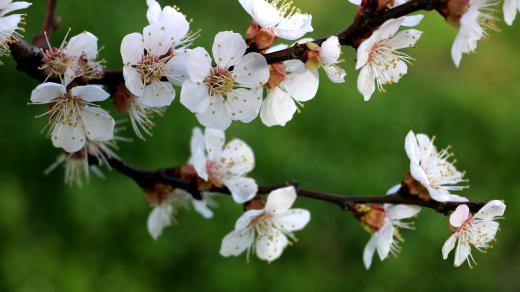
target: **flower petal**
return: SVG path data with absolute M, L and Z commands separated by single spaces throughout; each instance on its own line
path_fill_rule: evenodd
M 503 4 L 503 9 L 504 19 L 507 24 L 511 26 L 516 17 L 517 11 L 518 10 L 517 5 L 517 0 L 505 0 Z
M 287 18 L 283 18 L 279 24 L 275 27 L 274 32 L 276 36 L 282 39 L 290 40 L 294 40 L 298 39 L 302 37 L 307 33 L 313 31 L 312 22 L 312 16 L 308 14 L 296 13 Z
M 143 94 L 142 102 L 144 106 L 151 107 L 163 107 L 171 105 L 175 97 L 175 91 L 172 84 L 168 82 L 155 81 L 152 84 L 145 86 Z
M 224 184 L 230 191 L 234 200 L 238 204 L 242 204 L 249 201 L 255 197 L 258 191 L 258 187 L 254 179 L 249 178 L 245 177 L 234 176 L 230 177 L 224 179 Z
M 340 57 L 341 51 L 341 46 L 339 42 L 339 40 L 337 36 L 331 36 L 333 37 L 329 37 L 326 41 L 321 44 L 320 52 L 320 56 L 321 62 L 325 65 L 329 65 L 336 64 L 338 61 Z
M 252 88 L 260 87 L 267 83 L 269 76 L 269 68 L 266 59 L 261 54 L 255 53 L 249 53 L 239 59 L 234 68 L 233 73 L 236 82 L 243 87 Z
M 422 32 L 418 30 L 412 29 L 407 30 L 401 31 L 397 33 L 389 40 L 389 44 L 394 50 L 411 47 L 415 46 L 416 42 L 418 41 L 422 34 Z
M 85 133 L 88 138 L 93 141 L 108 141 L 114 139 L 114 132 L 115 122 L 113 118 L 104 110 L 100 108 L 96 107 L 89 106 L 85 106 L 80 115 L 83 122 L 84 126 Z
M 168 204 L 160 205 L 154 208 L 150 214 L 148 218 L 147 223 L 148 230 L 153 239 L 157 240 L 162 233 L 163 229 L 171 225 L 173 220 L 171 219 L 173 212 L 173 207 Z
M 208 128 L 205 131 L 204 140 L 205 146 L 206 152 L 207 150 L 209 160 L 219 160 L 224 147 L 225 139 L 225 132 L 221 130 Z
M 254 237 L 254 234 L 252 230 L 235 230 L 226 235 L 223 239 L 221 245 L 219 253 L 225 257 L 233 256 L 237 256 L 243 253 L 244 251 L 252 246 Z
M 345 81 L 346 73 L 346 71 L 340 67 L 336 65 L 323 65 L 323 69 L 324 69 L 330 81 L 337 84 L 346 82 Z
M 104 90 L 102 86 L 100 85 L 88 85 L 84 86 L 76 86 L 71 89 L 70 92 L 72 96 L 78 97 L 87 102 L 100 102 L 105 100 L 109 98 L 110 94 Z
M 95 59 L 98 54 L 98 38 L 90 32 L 86 31 L 82 33 L 71 38 L 68 42 L 66 47 L 64 51 L 68 55 L 78 57 L 85 56 L 89 59 Z
M 494 200 L 490 201 L 475 214 L 474 218 L 476 219 L 489 220 L 493 220 L 498 217 L 502 217 L 504 214 L 506 209 L 506 205 L 502 201 L 498 200 Z
M 238 139 L 232 139 L 225 147 L 220 157 L 220 161 L 224 166 L 227 173 L 234 175 L 240 176 L 248 173 L 254 169 L 255 163 L 255 159 L 253 151 L 247 144 L 242 141 Z
M 296 105 L 293 99 L 289 94 L 278 88 L 274 88 L 273 90 L 270 90 L 267 96 L 264 100 L 261 107 L 260 116 L 262 121 L 266 126 L 270 127 L 278 125 L 283 126 L 292 119 L 297 109 Z
M 11 1 L 7 1 L 11 3 L 6 7 L 3 7 L 6 9 L 0 10 L 0 17 L 1 17 L 11 12 L 18 10 L 27 8 L 33 4 L 28 2 L 22 1 L 13 2 Z
M 278 213 L 273 216 L 273 221 L 285 231 L 288 232 L 292 232 L 300 230 L 304 228 L 309 222 L 311 218 L 310 212 L 308 210 L 295 208 L 282 213 Z
M 147 12 L 146 14 L 148 22 L 151 24 L 159 21 L 159 18 L 162 11 L 160 4 L 156 1 L 154 0 L 148 0 L 146 1 L 148 8 Z
M 407 205 L 393 205 L 386 208 L 386 215 L 389 219 L 394 220 L 398 220 L 415 217 L 416 216 L 420 213 L 421 209 L 419 206 Z
M 200 83 L 198 83 L 188 80 L 183 83 L 181 90 L 181 95 L 180 102 L 193 113 L 201 113 L 205 112 L 208 108 L 210 103 L 211 98 L 208 92 L 207 86 Z
M 157 22 L 147 26 L 143 29 L 144 47 L 149 55 L 157 57 L 162 56 L 166 54 L 170 48 L 173 42 L 173 33 L 170 27 L 167 27 L 165 23 Z
M 32 92 L 30 99 L 32 103 L 39 104 L 45 104 L 49 103 L 56 98 L 63 96 L 66 92 L 65 86 L 55 83 L 47 82 L 37 86 Z
M 52 131 L 51 138 L 52 142 L 55 147 L 64 149 L 67 153 L 73 153 L 77 152 L 83 148 L 86 140 L 84 131 L 79 125 L 73 126 L 61 123 L 57 123 Z
M 418 14 L 418 15 L 407 16 L 403 16 L 403 21 L 401 25 L 407 27 L 414 27 L 418 25 L 424 19 L 424 15 L 422 15 Z
M 136 64 L 140 62 L 144 53 L 144 39 L 142 34 L 138 33 L 132 33 L 125 36 L 122 41 L 120 51 L 122 56 L 123 62 L 126 65 Z
M 269 230 L 269 234 L 263 234 L 259 235 L 256 241 L 256 253 L 259 259 L 271 262 L 279 258 L 289 243 L 285 235 L 277 229 L 272 229 L 274 230 Z
M 449 254 L 455 247 L 455 245 L 457 241 L 457 236 L 456 234 L 452 234 L 446 241 L 443 246 L 442 249 L 442 253 L 444 261 L 445 260 L 448 258 Z
M 470 210 L 468 206 L 464 204 L 465 205 L 459 205 L 456 209 L 450 216 L 449 221 L 451 226 L 456 227 L 461 227 L 469 218 L 470 214 Z
M 185 81 L 190 77 L 188 71 L 188 63 L 190 56 L 189 54 L 190 50 L 180 50 L 166 63 L 165 70 L 165 74 L 168 79 L 172 83 L 177 86 L 182 86 Z
M 137 70 L 130 66 L 125 65 L 123 68 L 123 74 L 125 82 L 125 85 L 130 92 L 134 95 L 138 97 L 142 97 L 144 93 L 144 83 L 140 74 Z
M 266 212 L 273 214 L 282 214 L 288 211 L 294 203 L 297 197 L 296 189 L 292 186 L 281 188 L 273 191 L 268 195 L 265 207 Z
M 286 62 L 287 77 L 283 82 L 281 86 L 296 100 L 303 102 L 309 101 L 315 97 L 317 93 L 319 85 L 319 76 L 317 70 L 307 70 L 304 65 L 300 60 L 292 60 Z
M 226 106 L 231 116 L 231 120 L 238 120 L 248 124 L 258 116 L 262 102 L 262 98 L 250 90 L 242 88 L 238 88 L 229 93 L 228 98 L 227 96 Z
M 375 83 L 375 76 L 374 74 L 371 66 L 367 65 L 362 68 L 359 74 L 357 82 L 357 87 L 359 92 L 363 94 L 364 98 L 365 101 L 369 101 L 371 97 L 375 91 L 376 88 Z
M 215 37 L 213 45 L 213 56 L 218 66 L 226 69 L 230 67 L 235 65 L 244 55 L 246 51 L 247 47 L 246 43 L 240 34 L 229 31 L 225 31 L 223 32 L 219 32 Z
M 226 106 L 225 106 L 223 97 L 219 96 L 212 96 L 210 101 L 210 105 L 206 111 L 202 113 L 197 113 L 196 115 L 200 123 L 206 127 L 215 129 L 226 130 L 230 126 L 232 121 L 230 117 Z
M 165 6 L 160 16 L 159 21 L 165 23 L 170 30 L 172 34 L 173 40 L 173 44 L 177 44 L 181 42 L 186 36 L 189 30 L 189 23 L 187 20 L 185 15 L 170 6 Z
M 468 257 L 471 253 L 471 248 L 468 242 L 460 241 L 459 241 L 456 247 L 455 252 L 454 266 L 457 267 L 461 266 L 467 259 Z
M 376 248 L 379 256 L 382 262 L 389 254 L 394 238 L 393 240 L 394 229 L 393 225 L 389 223 L 385 223 L 385 225 L 376 233 L 377 241 L 377 248 Z
M 187 63 L 187 69 L 189 76 L 192 81 L 202 83 L 209 75 L 212 67 L 211 64 L 211 59 L 209 55 L 205 49 L 200 47 L 195 48 L 189 51 L 189 57 Z
M 281 12 L 273 5 L 264 0 L 257 0 L 253 2 L 253 6 L 252 17 L 261 27 L 266 28 L 272 28 L 282 21 Z
M 363 261 L 366 269 L 368 270 L 371 266 L 372 261 L 377 245 L 377 239 L 374 233 L 370 238 L 364 249 L 363 254 Z

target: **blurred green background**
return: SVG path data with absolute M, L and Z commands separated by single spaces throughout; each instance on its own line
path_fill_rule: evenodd
M 514 28 L 501 25 L 504 30 L 479 43 L 478 54 L 463 57 L 462 69 L 456 70 L 450 58 L 450 47 L 456 32 L 435 13 L 426 13 L 427 17 L 420 27 L 425 32 L 417 47 L 408 51 L 418 60 L 398 85 L 388 86 L 385 94 L 378 93 L 366 104 L 356 89 L 357 74 L 354 70 L 354 52 L 350 47 L 343 50 L 348 79 L 345 85 L 333 85 L 323 76 L 319 93 L 286 128 L 265 128 L 258 119 L 249 125 L 235 123 L 227 133 L 228 137 L 240 137 L 255 149 L 258 164 L 253 174 L 259 183 L 277 183 L 295 179 L 305 187 L 345 194 L 380 194 L 399 181 L 409 166 L 403 148 L 404 137 L 409 130 L 437 135 L 439 146 L 452 145 L 460 168 L 466 170 L 473 187 L 465 194 L 475 200 L 498 198 L 507 200 L 508 210 L 495 247 L 485 255 L 475 252 L 478 266 L 471 270 L 466 266 L 456 269 L 441 257 L 441 246 L 449 235 L 446 218 L 424 209 L 416 223 L 417 231 L 403 231 L 406 239 L 398 259 L 390 258 L 382 263 L 376 258 L 370 271 L 364 269 L 360 256 L 369 236 L 350 215 L 325 203 L 301 199 L 296 204 L 311 210 L 313 219 L 305 230 L 297 234 L 299 242 L 286 250 L 282 258 L 269 265 L 254 258 L 247 264 L 245 257 L 226 259 L 218 255 L 221 238 L 230 231 L 242 208 L 222 197 L 214 220 L 206 221 L 193 212 L 181 211 L 178 225 L 167 229 L 159 241 L 153 241 L 145 228 L 149 210 L 141 190 L 131 181 L 117 173 L 107 173 L 106 180 L 93 178 L 88 188 L 66 188 L 61 168 L 46 177 L 42 171 L 55 160 L 57 151 L 40 131 L 46 121 L 32 118 L 45 109 L 26 104 L 37 82 L 15 70 L 15 64 L 8 59 L 0 69 L 1 88 L 0 193 L 0 291 L 349 291 L 471 291 L 520 291 L 520 212 L 519 152 L 520 148 L 520 100 L 518 47 L 520 39 Z M 102 0 L 78 1 L 60 0 L 57 12 L 64 18 L 61 27 L 51 39 L 54 44 L 60 43 L 68 27 L 72 28 L 72 36 L 86 29 L 96 34 L 105 48 L 101 53 L 111 68 L 120 67 L 119 43 L 125 34 L 141 30 L 145 23 L 145 0 L 106 1 Z M 147 141 L 121 145 L 119 154 L 130 163 L 151 168 L 183 164 L 189 156 L 189 137 L 197 119 L 176 100 L 154 131 L 154 136 Z M 236 0 L 166 0 L 160 4 L 176 4 L 193 20 L 192 29 L 202 29 L 202 36 L 195 44 L 210 47 L 214 34 L 223 30 L 245 31 L 250 20 Z M 297 0 L 297 6 L 314 16 L 315 38 L 340 30 L 351 21 L 355 8 L 344 0 Z M 26 36 L 29 40 L 38 30 L 43 17 L 44 1 L 39 0 L 28 11 Z

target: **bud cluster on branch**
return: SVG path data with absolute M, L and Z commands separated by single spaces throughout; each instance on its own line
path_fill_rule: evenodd
M 295 239 L 294 232 L 302 230 L 311 221 L 309 210 L 292 208 L 298 196 L 332 203 L 351 213 L 371 235 L 363 254 L 364 265 L 369 269 L 375 251 L 383 261 L 389 254 L 398 254 L 403 238 L 399 230 L 413 228 L 412 218 L 417 216 L 423 206 L 449 216 L 451 235 L 442 248 L 443 259 L 455 248 L 455 267 L 467 262 L 473 266 L 472 248 L 482 251 L 489 248 L 500 226 L 496 220 L 503 217 L 506 207 L 502 201 L 470 202 L 463 194 L 468 188 L 464 173 L 456 169 L 449 148 L 439 150 L 431 137 L 410 131 L 405 140 L 405 151 L 410 161 L 409 171 L 402 176 L 402 181 L 382 196 L 348 196 L 304 189 L 296 182 L 270 186 L 259 185 L 249 174 L 255 167 L 254 151 L 243 141 L 235 138 L 226 144 L 225 131 L 233 122 L 248 123 L 259 117 L 266 126 L 285 126 L 303 106 L 317 95 L 321 68 L 332 83 L 344 83 L 347 77 L 342 65 L 349 62 L 341 59 L 342 45 L 356 48 L 357 88 L 366 101 L 387 85 L 397 83 L 407 72 L 414 58 L 401 50 L 416 46 L 423 33 L 416 28 L 424 17 L 413 12 L 434 9 L 459 30 L 450 52 L 455 65 L 459 67 L 462 55 L 475 51 L 478 41 L 497 28 L 496 1 L 485 0 L 351 0 L 358 8 L 352 24 L 337 34 L 317 39 L 303 38 L 313 31 L 311 15 L 300 11 L 290 0 L 238 0 L 252 20 L 243 35 L 232 31 L 223 31 L 216 35 L 210 51 L 193 45 L 200 34 L 177 7 L 162 6 L 155 0 L 146 0 L 148 25 L 141 30 L 126 35 L 121 42 L 122 70 L 108 70 L 99 55 L 98 38 L 87 31 L 64 39 L 59 46 L 52 45 L 48 38 L 61 22 L 55 15 L 57 0 L 49 0 L 41 33 L 29 45 L 22 37 L 24 15 L 11 13 L 29 7 L 31 3 L 2 0 L 0 4 L 0 55 L 12 55 L 20 70 L 42 82 L 31 93 L 30 104 L 46 106 L 43 114 L 51 143 L 62 151 L 48 172 L 62 164 L 65 169 L 65 184 L 80 185 L 90 172 L 99 173 L 102 166 L 115 170 L 135 181 L 143 190 L 152 209 L 148 219 L 148 231 L 157 240 L 164 228 L 172 224 L 179 209 L 192 208 L 206 218 L 212 218 L 216 194 L 226 195 L 245 208 L 233 230 L 222 239 L 221 256 L 237 256 L 245 252 L 270 262 L 276 260 Z M 152 134 L 155 118 L 172 106 L 178 94 L 181 104 L 194 114 L 205 130 L 194 128 L 190 144 L 191 156 L 184 165 L 153 171 L 142 170 L 128 165 L 114 153 L 118 142 L 125 141 L 113 116 L 100 106 L 110 99 L 119 113 L 128 116 L 135 136 L 143 140 Z M 511 26 L 519 6 L 514 0 L 506 0 L 503 7 L 505 22 Z

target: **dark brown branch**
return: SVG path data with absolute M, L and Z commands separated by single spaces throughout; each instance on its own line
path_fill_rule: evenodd
M 453 210 L 462 203 L 452 202 L 446 202 L 442 203 L 431 200 L 427 201 L 419 199 L 418 197 L 407 194 L 406 187 L 402 187 L 398 194 L 375 196 L 347 196 L 305 189 L 300 187 L 297 182 L 292 181 L 284 184 L 259 186 L 259 195 L 266 194 L 274 190 L 287 186 L 294 186 L 299 196 L 327 202 L 337 205 L 345 210 L 350 210 L 352 205 L 359 204 L 394 204 L 417 205 L 435 210 L 440 213 L 445 214 Z M 200 199 L 200 191 L 197 186 L 197 178 L 195 177 L 191 180 L 184 180 L 177 177 L 179 173 L 175 168 L 152 171 L 146 171 L 132 167 L 118 159 L 109 157 L 108 161 L 111 167 L 128 177 L 133 179 L 140 187 L 147 189 L 152 187 L 157 184 L 165 184 L 172 187 L 185 190 L 192 194 L 195 198 Z M 484 206 L 485 202 L 469 202 L 464 204 L 468 205 L 473 212 L 476 212 Z M 205 191 L 215 192 L 225 194 L 230 194 L 230 191 L 226 188 L 213 187 Z
M 45 16 L 43 24 L 39 34 L 33 38 L 33 44 L 40 48 L 44 48 L 46 45 L 46 33 L 48 37 L 53 33 L 55 29 L 57 29 L 60 23 L 60 18 L 55 16 L 55 12 L 57 4 L 57 0 L 47 0 Z

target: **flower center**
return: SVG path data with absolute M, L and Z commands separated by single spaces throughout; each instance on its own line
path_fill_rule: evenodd
M 63 96 L 59 98 L 53 103 L 49 104 L 50 111 L 48 111 L 49 119 L 49 124 L 52 125 L 59 123 L 69 126 L 73 127 L 77 127 L 79 122 L 78 116 L 82 108 L 87 104 L 81 99 L 73 96 L 67 93 Z
M 163 76 L 165 76 L 165 71 L 166 63 L 174 56 L 174 52 L 171 48 L 167 53 L 161 56 L 156 56 L 147 54 L 146 53 L 142 59 L 136 66 L 137 71 L 139 72 L 142 78 L 145 85 L 148 85 L 156 81 L 160 81 Z
M 220 95 L 220 96 L 225 95 L 231 91 L 232 91 L 235 86 L 235 79 L 232 73 L 227 69 L 216 67 L 211 70 L 210 75 L 203 81 L 208 87 L 208 91 L 211 96 Z
M 74 64 L 75 60 L 64 53 L 61 49 L 57 48 L 51 48 L 44 51 L 43 56 L 43 64 L 44 64 L 41 68 L 52 78 L 61 76 L 65 74 L 66 70 Z

